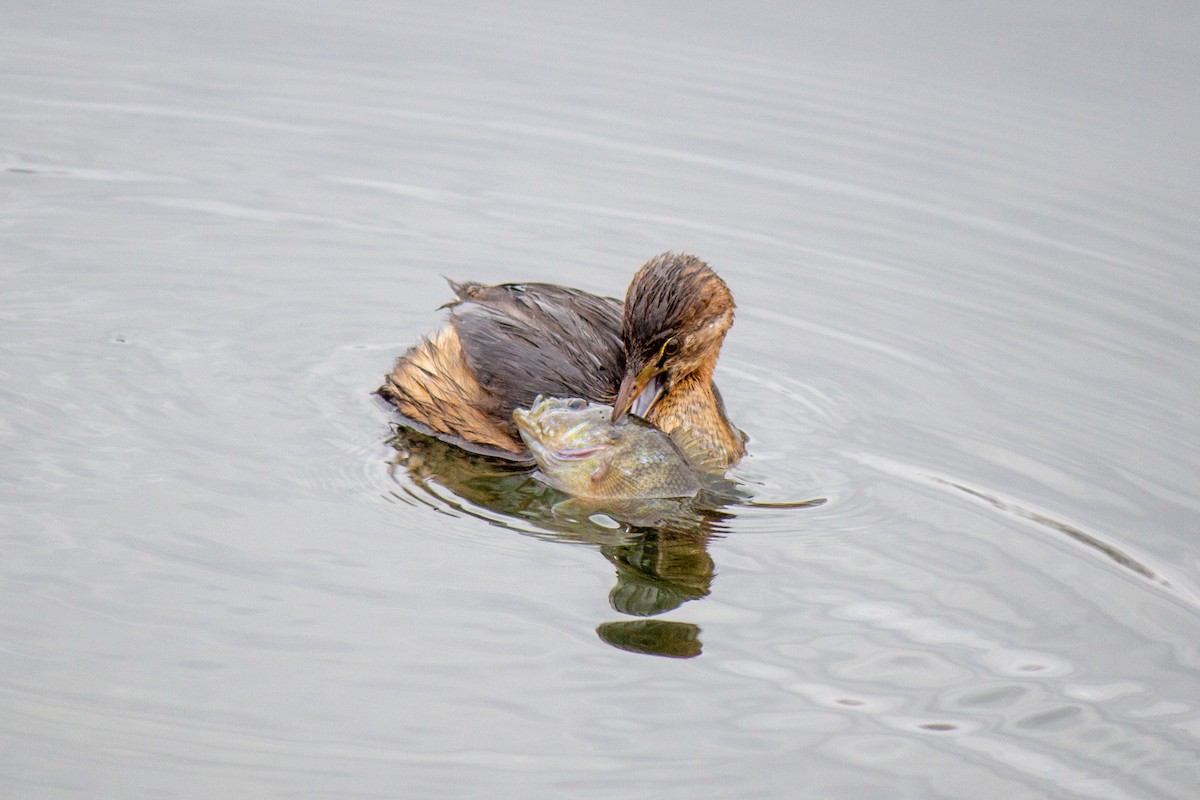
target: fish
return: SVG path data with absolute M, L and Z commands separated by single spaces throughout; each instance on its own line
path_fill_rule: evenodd
M 612 421 L 612 407 L 578 398 L 561 398 L 538 396 L 529 409 L 514 409 L 513 418 L 519 432 L 538 465 L 537 477 L 550 486 L 574 497 L 595 500 L 632 500 L 695 497 L 701 489 L 700 477 L 670 436 L 637 416 L 627 415 L 617 422 Z

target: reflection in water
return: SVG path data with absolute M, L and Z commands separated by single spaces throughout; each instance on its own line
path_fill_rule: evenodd
M 694 624 L 660 620 L 609 621 L 597 626 L 597 633 L 602 640 L 616 648 L 632 652 L 678 658 L 691 658 L 700 654 L 703 649 L 698 637 L 700 629 Z
M 722 509 L 744 497 L 733 483 L 723 480 L 708 487 L 695 498 L 624 501 L 584 501 L 572 498 L 533 478 L 531 470 L 506 461 L 473 454 L 402 427 L 389 442 L 397 449 L 392 476 L 401 467 L 410 481 L 396 480 L 403 497 L 444 511 L 446 507 L 523 533 L 594 545 L 616 568 L 617 581 L 608 598 L 617 612 L 638 617 L 654 617 L 709 594 L 715 569 L 707 548 L 709 539 L 725 530 L 723 523 L 732 516 Z M 675 657 L 690 657 L 700 654 L 699 627 L 687 623 L 641 620 L 603 623 L 596 631 L 605 642 L 626 651 Z
M 667 533 L 647 529 L 631 542 L 623 545 L 602 547 L 601 551 L 617 569 L 618 583 L 610 593 L 610 602 L 615 610 L 634 616 L 647 617 L 670 611 L 686 602 L 708 596 L 715 566 L 706 548 L 707 537 L 699 532 L 695 537 L 679 531 Z

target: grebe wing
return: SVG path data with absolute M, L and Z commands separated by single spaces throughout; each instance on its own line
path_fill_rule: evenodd
M 451 320 L 469 366 L 480 384 L 494 394 L 506 414 L 513 408 L 529 406 L 538 394 L 612 402 L 622 377 L 624 361 L 621 339 L 621 301 L 551 284 L 532 283 L 489 286 L 450 283 L 459 298 L 450 304 Z

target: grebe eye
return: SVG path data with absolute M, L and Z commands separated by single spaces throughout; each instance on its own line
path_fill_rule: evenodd
M 585 410 L 587 403 L 584 399 L 579 398 L 575 398 L 568 401 L 567 406 L 570 410 L 577 411 Z
M 674 338 L 670 338 L 662 347 L 662 355 L 665 357 L 670 357 L 675 355 L 679 352 L 680 344 L 678 340 Z

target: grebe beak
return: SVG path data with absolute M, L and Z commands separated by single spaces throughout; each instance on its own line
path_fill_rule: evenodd
M 622 381 L 613 409 L 612 421 L 616 422 L 631 412 L 643 418 L 648 415 L 662 394 L 665 384 L 664 376 L 654 363 L 649 363 L 638 372 L 628 372 Z

